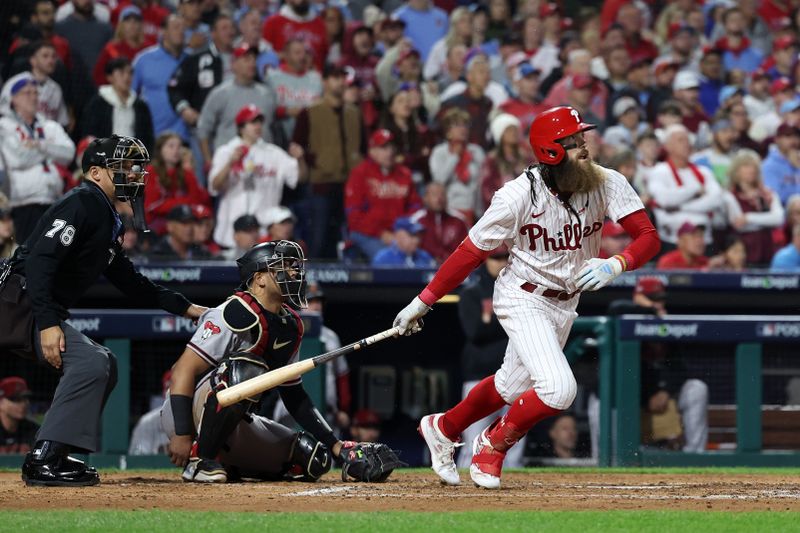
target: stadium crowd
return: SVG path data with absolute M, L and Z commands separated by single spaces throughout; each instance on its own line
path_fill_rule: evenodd
M 488 205 L 494 191 L 535 162 L 527 142 L 527 129 L 536 114 L 552 106 L 571 105 L 599 129 L 586 134 L 593 159 L 620 171 L 631 181 L 653 216 L 664 245 L 655 268 L 743 270 L 752 267 L 800 271 L 800 67 L 800 3 L 796 0 L 616 0 L 585 2 L 420 0 L 371 2 L 357 0 L 6 0 L 0 8 L 0 165 L 0 257 L 8 256 L 28 235 L 43 211 L 80 179 L 77 163 L 91 138 L 117 134 L 139 137 L 153 156 L 146 186 L 146 214 L 151 233 L 126 232 L 125 245 L 131 254 L 154 259 L 231 259 L 260 240 L 290 238 L 300 241 L 310 258 L 393 266 L 433 266 L 449 254 Z M 608 220 L 603 228 L 603 252 L 612 255 L 627 244 L 624 230 Z

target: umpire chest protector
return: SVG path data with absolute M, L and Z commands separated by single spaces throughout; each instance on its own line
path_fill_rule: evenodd
M 273 313 L 263 308 L 255 298 L 249 292 L 236 292 L 225 304 L 222 310 L 225 326 L 237 333 L 249 335 L 251 347 L 244 350 L 262 358 L 270 369 L 280 368 L 290 362 L 299 348 L 304 329 L 300 316 L 292 309 L 284 304 L 280 314 Z

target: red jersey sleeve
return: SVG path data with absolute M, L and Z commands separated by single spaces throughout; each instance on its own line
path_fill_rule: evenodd
M 657 254 L 661 247 L 661 241 L 655 228 L 644 210 L 638 210 L 620 219 L 619 222 L 628 234 L 632 237 L 633 241 L 621 254 L 624 258 L 627 264 L 626 270 L 633 270 L 640 267 L 645 264 Z
M 431 306 L 441 298 L 460 285 L 472 271 L 485 261 L 491 252 L 482 250 L 476 247 L 468 236 L 445 261 L 434 276 L 432 280 L 421 293 L 419 297 L 426 305 Z

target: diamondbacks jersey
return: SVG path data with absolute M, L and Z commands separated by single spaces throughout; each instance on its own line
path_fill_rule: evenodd
M 575 193 L 564 202 L 544 183 L 537 168 L 531 167 L 496 192 L 488 209 L 469 232 L 469 239 L 480 249 L 489 251 L 505 243 L 510 249 L 509 270 L 521 279 L 547 288 L 573 292 L 577 289 L 573 280 L 585 260 L 599 256 L 602 225 L 606 216 L 615 221 L 644 208 L 641 200 L 622 174 L 600 166 L 606 177 L 604 184 L 596 190 L 586 193 Z M 531 200 L 531 187 L 527 172 L 533 175 L 535 202 Z
M 284 304 L 279 314 L 272 313 L 262 307 L 246 292 L 241 298 L 239 294 L 233 296 L 217 307 L 208 309 L 198 320 L 198 328 L 186 346 L 214 368 L 218 366 L 224 357 L 237 352 L 248 351 L 262 358 L 271 370 L 296 362 L 299 357 L 299 348 L 303 333 L 303 326 L 299 315 Z M 230 305 L 240 306 L 244 312 L 251 312 L 256 319 L 250 327 L 242 329 L 227 322 L 225 308 Z M 283 385 L 295 385 L 301 382 L 299 378 Z M 205 379 L 197 383 L 199 387 Z

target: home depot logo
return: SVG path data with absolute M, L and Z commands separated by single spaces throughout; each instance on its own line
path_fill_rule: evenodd
M 698 323 L 688 324 L 652 324 L 636 323 L 634 329 L 634 336 L 639 337 L 648 337 L 671 338 L 676 339 L 697 337 L 698 333 Z

